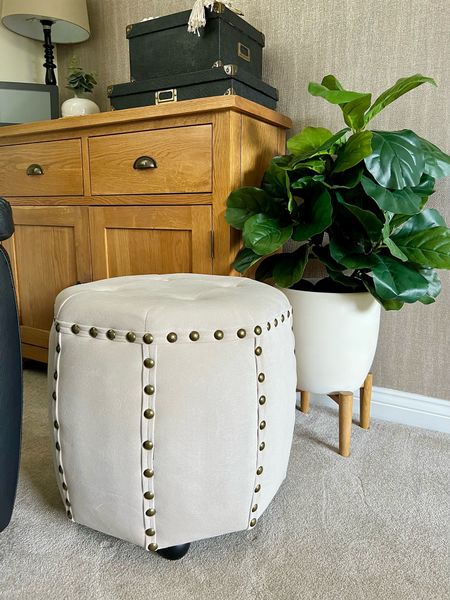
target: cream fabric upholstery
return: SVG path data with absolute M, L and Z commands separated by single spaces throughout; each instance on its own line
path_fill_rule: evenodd
M 180 274 L 115 278 L 67 288 L 56 298 L 55 323 L 51 336 L 49 380 L 57 478 L 68 516 L 76 522 L 152 550 L 250 528 L 264 512 L 285 477 L 294 426 L 296 375 L 291 307 L 285 295 L 272 287 L 244 278 Z

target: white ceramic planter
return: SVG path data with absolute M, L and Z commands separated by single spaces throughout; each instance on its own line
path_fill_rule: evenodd
M 61 111 L 62 117 L 76 116 L 80 116 L 99 113 L 100 110 L 97 104 L 88 98 L 81 96 L 76 96 L 69 99 L 64 102 L 61 107 Z
M 380 319 L 380 304 L 368 293 L 328 293 L 283 289 L 294 310 L 294 331 L 296 346 L 298 389 L 314 393 L 327 394 L 336 391 L 353 391 L 361 386 L 372 365 L 377 345 Z

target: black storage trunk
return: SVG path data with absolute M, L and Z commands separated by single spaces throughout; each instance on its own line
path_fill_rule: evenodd
M 262 79 L 262 51 L 265 44 L 264 35 L 250 25 L 235 13 L 220 3 L 216 3 L 213 10 L 206 9 L 207 20 L 206 27 L 200 30 L 200 35 L 189 33 L 187 29 L 190 11 L 181 12 L 128 26 L 126 31 L 129 42 L 130 58 L 130 73 L 132 81 L 141 81 L 173 74 L 194 72 L 209 69 L 214 65 L 221 66 L 228 64 L 234 64 L 258 78 Z
M 155 78 L 144 81 L 119 84 L 108 87 L 108 95 L 113 109 L 124 109 L 213 96 L 230 95 L 238 95 L 272 109 L 276 109 L 278 94 L 277 90 L 246 72 L 239 71 L 235 65 L 228 65 L 223 68 L 209 69 L 192 73 L 188 73 Z

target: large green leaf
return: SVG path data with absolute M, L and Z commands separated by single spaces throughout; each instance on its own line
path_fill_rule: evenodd
M 291 171 L 295 171 L 310 170 L 320 174 L 324 173 L 326 169 L 326 162 L 320 158 L 316 158 L 312 157 L 308 159 L 303 158 L 294 156 L 291 162 Z
M 327 184 L 330 188 L 335 189 L 345 189 L 349 190 L 355 188 L 361 181 L 362 175 L 364 171 L 364 165 L 361 163 L 354 167 L 342 173 L 334 174 L 333 176 L 332 185 Z
M 403 262 L 407 262 L 407 256 L 402 253 L 402 252 L 391 238 L 390 239 L 391 229 L 392 213 L 386 213 L 386 220 L 382 230 L 383 237 L 383 241 L 385 245 L 393 256 L 399 259 Z
M 288 172 L 274 163 L 271 163 L 264 174 L 262 184 L 262 189 L 270 196 L 274 198 L 291 198 L 290 183 Z
M 424 173 L 421 178 L 419 185 L 411 188 L 414 193 L 422 197 L 427 197 L 427 198 L 435 192 L 435 178 L 425 173 Z
M 338 263 L 342 265 L 347 269 L 367 269 L 372 267 L 375 263 L 374 254 L 366 254 L 362 252 L 360 247 L 352 245 L 347 241 L 342 240 L 335 236 L 330 239 L 329 245 L 331 257 Z
M 245 273 L 249 268 L 260 260 L 261 260 L 261 256 L 257 254 L 252 250 L 248 248 L 241 248 L 238 253 L 232 265 L 235 270 L 241 273 Z
M 365 287 L 370 294 L 382 305 L 385 310 L 390 311 L 397 311 L 401 309 L 404 305 L 404 301 L 392 299 L 382 299 L 377 293 L 373 284 L 373 280 L 369 275 L 365 275 L 362 280 Z
M 385 237 L 384 242 L 389 251 L 390 251 L 391 255 L 397 258 L 403 262 L 407 262 L 408 258 L 400 249 L 390 237 Z
M 261 189 L 254 187 L 243 187 L 232 192 L 228 198 L 227 203 L 227 209 L 225 215 L 226 220 L 228 224 L 237 229 L 242 229 L 248 218 L 255 214 L 268 211 L 271 203 L 271 199 L 269 195 Z
M 382 210 L 399 214 L 410 215 L 418 213 L 421 209 L 423 204 L 422 197 L 416 194 L 408 187 L 401 190 L 396 190 L 392 191 L 379 185 L 370 179 L 363 176 L 361 180 L 362 186 L 367 195 L 373 199 Z
M 275 264 L 273 270 L 273 279 L 278 286 L 285 288 L 290 288 L 302 278 L 309 256 L 309 248 L 308 244 L 304 244 L 294 252 L 281 254 L 279 259 Z
M 298 134 L 290 138 L 287 143 L 288 150 L 291 154 L 298 155 L 306 154 L 310 156 L 318 151 L 319 148 L 333 136 L 332 132 L 327 129 L 318 127 L 307 127 Z
M 291 225 L 286 226 L 282 226 L 277 219 L 270 217 L 263 213 L 259 213 L 246 220 L 243 231 L 243 238 L 245 246 L 261 256 L 273 253 L 277 250 L 291 237 L 293 229 Z
M 418 271 L 428 282 L 428 288 L 427 292 L 425 296 L 419 299 L 420 302 L 424 304 L 431 304 L 435 302 L 435 300 L 441 291 L 441 282 L 437 271 L 433 269 L 427 268 L 423 268 Z
M 323 175 L 308 175 L 304 176 L 293 182 L 291 187 L 294 189 L 304 189 L 309 187 L 318 183 L 324 183 L 325 179 Z
M 424 172 L 435 178 L 440 178 L 450 176 L 450 156 L 441 151 L 437 146 L 426 140 L 417 136 L 420 141 L 420 146 L 424 155 L 425 163 Z
M 309 82 L 308 91 L 311 95 L 324 98 L 327 101 L 331 103 L 340 105 L 355 101 L 366 95 L 367 94 L 339 89 L 328 89 L 325 85 L 312 82 Z
M 272 278 L 274 266 L 282 259 L 282 254 L 274 254 L 263 259 L 258 266 L 255 273 L 255 279 L 262 281 Z
M 326 141 L 324 143 L 317 151 L 317 154 L 325 153 L 334 154 L 337 149 L 341 146 L 343 142 L 342 139 L 345 135 L 350 129 L 347 127 L 342 129 L 335 134 Z
M 409 129 L 396 132 L 373 132 L 372 145 L 372 153 L 364 159 L 368 170 L 377 182 L 384 187 L 398 190 L 419 185 L 425 165 L 423 152 L 418 147 L 418 137 Z
M 365 127 L 365 114 L 371 103 L 371 94 L 365 94 L 361 97 L 351 102 L 346 103 L 342 108 L 345 123 L 354 130 L 357 131 Z
M 355 166 L 372 153 L 372 147 L 371 143 L 372 137 L 372 132 L 368 131 L 364 131 L 353 134 L 346 143 L 338 152 L 337 158 L 334 169 L 334 173 L 337 173 L 345 171 Z
M 428 293 L 429 283 L 425 277 L 418 272 L 414 266 L 403 262 L 391 256 L 382 256 L 378 255 L 376 258 L 376 263 L 372 270 L 373 282 L 377 293 L 380 298 L 384 300 L 396 300 L 408 303 L 413 303 L 421 299 Z
M 413 232 L 408 235 L 400 234 L 392 236 L 392 239 L 401 251 L 408 257 L 409 261 L 425 267 L 445 269 L 450 269 L 450 229 L 444 226 L 439 226 L 421 231 Z
M 373 242 L 379 242 L 382 237 L 383 223 L 370 211 L 345 201 L 342 195 L 338 192 L 336 192 L 336 197 L 339 203 L 357 219 L 364 229 L 369 239 Z
M 425 83 L 429 83 L 436 85 L 435 81 L 431 78 L 418 74 L 399 79 L 393 86 L 384 92 L 377 98 L 365 117 L 365 125 L 388 105 L 411 90 Z
M 304 241 L 326 230 L 332 222 L 332 206 L 331 197 L 328 191 L 321 186 L 317 186 L 317 193 L 311 198 L 306 199 L 300 208 L 298 217 L 300 222 L 294 229 L 292 237 L 295 241 Z
M 270 163 L 270 165 L 274 165 L 281 169 L 288 170 L 289 172 L 291 163 L 292 157 L 291 155 L 279 155 L 274 157 L 273 157 Z
M 313 246 L 313 255 L 328 269 L 334 272 L 344 271 L 346 268 L 333 259 L 331 255 L 329 245 L 321 246 L 323 245 Z
M 325 76 L 322 80 L 321 84 L 325 87 L 330 90 L 342 90 L 344 89 L 342 85 L 337 79 L 335 76 L 330 74 L 330 75 Z
M 335 271 L 327 267 L 327 271 L 330 277 L 334 282 L 338 283 L 346 288 L 348 288 L 347 291 L 361 291 L 361 286 L 362 288 L 361 280 L 357 278 L 352 276 L 346 275 L 340 271 Z M 363 287 L 362 291 L 364 291 Z
M 441 214 L 435 209 L 424 209 L 422 212 L 411 217 L 406 221 L 396 233 L 396 237 L 408 236 L 415 233 L 425 231 L 434 227 L 446 227 L 445 221 Z

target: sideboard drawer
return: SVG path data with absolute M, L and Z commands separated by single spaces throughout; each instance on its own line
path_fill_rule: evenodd
M 94 137 L 89 139 L 89 147 L 92 195 L 117 195 L 183 193 L 200 193 L 212 191 L 212 125 L 197 125 L 165 129 Z
M 40 142 L 0 147 L 0 195 L 9 196 L 77 196 L 83 194 L 81 143 L 79 139 L 48 142 Z

